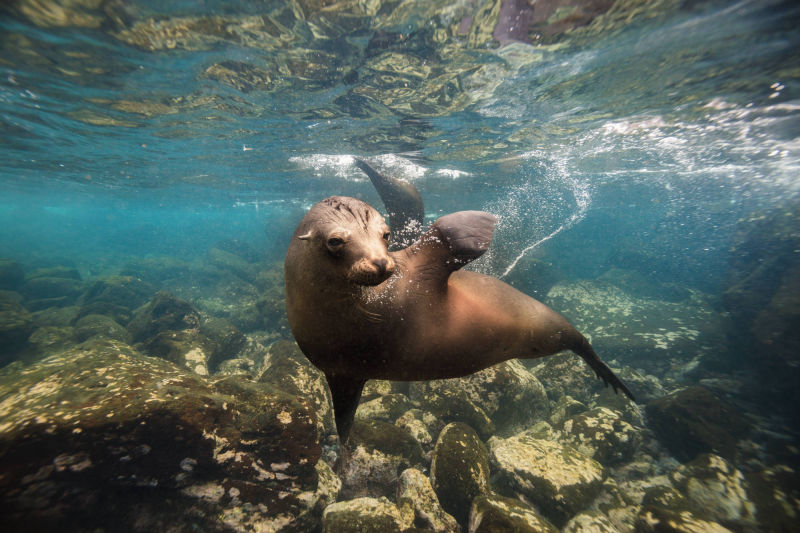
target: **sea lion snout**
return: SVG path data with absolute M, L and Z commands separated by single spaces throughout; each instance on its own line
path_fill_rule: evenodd
M 348 275 L 348 280 L 352 283 L 360 285 L 372 286 L 377 285 L 385 281 L 394 273 L 395 267 L 395 262 L 387 253 L 386 255 L 370 258 L 362 258 L 353 264 Z

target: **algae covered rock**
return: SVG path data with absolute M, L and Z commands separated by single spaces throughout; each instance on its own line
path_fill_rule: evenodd
M 404 471 L 401 475 L 397 495 L 397 505 L 404 513 L 413 514 L 414 518 L 413 524 L 415 527 L 440 532 L 455 532 L 461 530 L 454 517 L 445 512 L 442 508 L 428 478 L 418 469 L 411 468 Z
M 572 518 L 562 529 L 562 533 L 617 533 L 618 529 L 612 521 L 601 513 L 591 512 L 582 512 Z
M 558 526 L 562 526 L 573 516 L 588 506 L 600 492 L 605 473 L 601 464 L 582 454 L 572 446 L 548 440 L 535 438 L 528 433 L 522 433 L 506 439 L 490 439 L 490 454 L 493 473 L 493 485 L 500 494 L 518 495 L 535 504 L 548 519 Z
M 137 517 L 124 524 L 128 531 L 185 530 L 188 520 L 197 530 L 311 530 L 318 526 L 322 508 L 335 499 L 336 485 L 327 468 L 318 464 L 321 451 L 313 409 L 302 399 L 292 398 L 266 386 L 229 378 L 213 383 L 163 360 L 142 355 L 119 341 L 98 340 L 50 357 L 25 368 L 8 368 L 0 371 L 0 436 L 5 444 L 0 459 L 3 481 L 0 485 L 0 511 L 9 530 L 53 530 L 67 525 L 76 530 L 116 530 L 121 517 Z
M 435 445 L 431 467 L 431 482 L 442 506 L 448 513 L 454 516 L 459 523 L 465 524 L 468 518 L 471 504 L 475 497 L 490 492 L 488 451 L 474 430 L 466 424 L 456 422 L 448 424 L 441 432 Z
M 531 372 L 542 384 L 547 392 L 548 397 L 553 401 L 558 401 L 563 397 L 568 395 L 575 400 L 587 405 L 593 400 L 595 396 L 603 390 L 603 384 L 580 357 L 575 354 L 570 352 L 555 354 L 545 358 L 540 362 L 531 368 Z
M 159 291 L 148 304 L 138 309 L 127 327 L 131 333 L 135 342 L 142 342 L 164 331 L 178 331 L 200 327 L 201 320 L 199 314 L 189 303 L 177 298 L 167 291 Z
M 0 353 L 0 365 L 9 362 L 13 354 L 23 348 L 28 338 L 35 329 L 34 319 L 30 312 L 20 304 L 19 296 L 15 293 L 10 291 L 0 291 L 0 345 L 3 349 Z
M 560 531 L 545 518 L 538 514 L 534 508 L 516 499 L 504 497 L 494 494 L 476 496 L 472 505 L 469 517 L 468 533 L 487 533 L 504 532 L 527 533 L 556 533 Z
M 605 465 L 620 463 L 632 457 L 641 443 L 642 439 L 641 435 L 642 429 L 633 426 L 624 420 L 619 412 L 603 407 L 598 407 L 579 414 L 565 421 L 563 427 L 568 442 L 586 455 Z
M 434 435 L 438 436 L 445 424 L 432 414 L 420 409 L 410 409 L 395 420 L 395 425 L 404 429 L 418 442 L 426 452 L 430 452 L 435 444 Z
M 379 420 L 390 422 L 394 422 L 398 417 L 413 407 L 413 405 L 406 395 L 396 393 L 391 393 L 376 398 L 360 404 L 356 413 L 356 418 Z
M 82 342 L 94 336 L 101 336 L 109 339 L 121 341 L 127 343 L 131 341 L 131 335 L 125 328 L 108 316 L 95 314 L 91 314 L 83 317 L 76 322 L 75 327 L 75 337 L 78 342 Z
M 335 432 L 335 426 L 329 389 L 324 374 L 311 364 L 294 341 L 281 340 L 270 345 L 265 360 L 264 369 L 259 379 L 261 383 L 268 383 L 287 393 L 303 397 L 314 406 L 319 421 L 325 432 Z
M 501 435 L 509 435 L 549 415 L 549 404 L 545 390 L 541 383 L 516 359 L 495 365 L 466 377 L 422 382 L 414 382 L 411 386 L 411 398 L 428 404 L 432 395 L 441 396 L 444 391 L 463 391 L 471 405 L 477 406 L 491 421 Z M 472 426 L 487 438 L 480 430 L 482 424 Z M 470 424 L 470 420 L 462 419 L 463 422 Z M 445 417 L 449 422 L 457 420 Z M 443 405 L 440 399 L 436 404 Z
M 351 500 L 334 503 L 325 508 L 322 519 L 322 533 L 386 533 L 399 532 L 407 530 L 414 515 L 402 514 L 398 507 L 385 498 L 362 497 Z
M 94 281 L 86 290 L 77 302 L 80 306 L 80 316 L 91 314 L 101 314 L 108 315 L 121 324 L 126 325 L 133 316 L 133 311 L 149 301 L 156 291 L 153 285 L 134 276 L 119 275 L 104 278 Z
M 487 439 L 495 433 L 496 427 L 484 409 L 473 400 L 468 392 L 460 388 L 450 387 L 443 387 L 435 391 L 431 390 L 424 393 L 416 392 L 412 389 L 412 399 L 418 403 L 422 409 L 434 415 L 446 423 L 459 422 L 470 426 L 479 434 L 482 439 Z
M 718 521 L 724 525 L 730 523 L 741 525 L 754 525 L 755 507 L 748 494 L 748 484 L 742 472 L 722 457 L 711 454 L 703 454 L 671 473 L 670 478 L 674 485 L 685 494 L 691 511 L 702 518 Z
M 394 496 L 397 490 L 400 473 L 408 468 L 424 468 L 425 462 L 421 447 L 407 432 L 391 423 L 375 420 L 355 420 L 348 443 L 351 452 L 342 458 L 343 464 L 341 475 L 343 483 L 341 493 L 343 498 L 351 498 L 369 495 Z
M 737 455 L 737 442 L 746 436 L 751 425 L 731 406 L 703 387 L 693 386 L 675 392 L 649 403 L 646 409 L 650 426 L 661 442 L 680 460 L 692 460 L 697 454 L 713 452 L 730 459 Z

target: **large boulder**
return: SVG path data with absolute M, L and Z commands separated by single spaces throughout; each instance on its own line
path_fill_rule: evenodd
M 26 300 L 26 308 L 35 311 L 50 307 L 61 307 L 74 304 L 83 288 L 80 273 L 72 267 L 53 267 L 34 270 L 26 275 L 21 291 Z
M 690 371 L 705 357 L 716 357 L 726 349 L 728 322 L 725 316 L 715 309 L 715 303 L 711 298 L 696 291 L 690 291 L 687 299 L 677 302 L 634 295 L 610 283 L 585 281 L 558 284 L 549 291 L 546 303 L 566 316 L 592 343 L 597 353 L 608 361 L 613 359 L 648 371 L 660 377 L 667 376 L 681 378 Z
M 748 434 L 750 425 L 734 407 L 720 399 L 706 388 L 698 386 L 694 386 L 679 390 L 649 403 L 646 408 L 649 424 L 658 438 L 679 460 L 687 461 L 702 453 L 716 453 L 730 459 L 736 458 L 737 452 L 737 442 Z
M 176 531 L 269 530 L 311 530 L 319 526 L 322 509 L 336 499 L 337 481 L 327 465 L 319 461 L 321 450 L 314 411 L 302 398 L 291 398 L 267 386 L 230 377 L 213 383 L 161 359 L 148 357 L 117 341 L 97 340 L 48 358 L 23 369 L 13 368 L 0 371 L 0 438 L 4 444 L 0 459 L 0 510 L 7 530 L 49 530 L 67 527 L 76 530 Z
M 492 422 L 500 435 L 509 435 L 549 416 L 549 403 L 544 387 L 518 360 L 512 360 L 498 364 L 466 377 L 413 383 L 410 388 L 411 399 L 426 403 L 426 398 L 442 395 L 443 391 L 463 391 L 471 404 L 478 406 Z
M 143 342 L 164 331 L 176 331 L 199 328 L 201 321 L 200 315 L 191 304 L 177 298 L 167 291 L 159 291 L 148 304 L 138 309 L 127 327 L 133 337 L 134 342 Z
M 454 517 L 443 510 L 428 478 L 418 469 L 410 468 L 401 473 L 397 496 L 397 505 L 404 513 L 413 514 L 414 518 L 413 525 L 416 527 L 444 533 L 458 532 L 460 528 Z
M 670 478 L 675 487 L 685 494 L 688 508 L 701 518 L 719 522 L 723 525 L 731 525 L 738 528 L 755 526 L 756 508 L 748 494 L 748 484 L 743 473 L 732 464 L 720 456 L 711 454 L 703 454 L 671 473 Z
M 535 504 L 547 518 L 561 528 L 570 518 L 588 506 L 600 492 L 605 474 L 602 465 L 581 453 L 571 446 L 550 440 L 536 438 L 527 431 L 506 439 L 494 438 L 490 440 L 490 456 L 493 473 L 492 481 L 496 491 L 505 495 L 515 495 Z
M 0 291 L 0 346 L 4 347 L 0 353 L 0 365 L 5 364 L 11 361 L 15 353 L 24 348 L 27 340 L 35 328 L 34 318 L 28 310 L 19 303 L 21 299 L 17 293 L 10 291 Z
M 531 506 L 519 500 L 500 496 L 495 494 L 477 496 L 472 504 L 469 519 L 469 533 L 488 533 L 503 532 L 526 533 L 558 533 L 558 529 L 542 516 Z
M 407 432 L 391 423 L 375 420 L 355 420 L 348 443 L 349 451 L 345 448 L 340 469 L 343 484 L 341 492 L 342 498 L 352 498 L 368 496 L 378 496 L 395 497 L 401 472 L 409 468 L 425 468 L 425 462 L 421 446 Z
M 434 449 L 431 470 L 431 480 L 442 507 L 462 525 L 466 524 L 474 497 L 490 492 L 490 486 L 488 454 L 486 447 L 474 430 L 465 424 L 456 422 L 448 424 L 439 435 Z
M 446 423 L 463 423 L 474 429 L 483 440 L 487 439 L 496 432 L 496 427 L 487 413 L 471 396 L 469 392 L 461 388 L 450 386 L 424 392 L 420 390 L 412 391 L 412 398 L 423 410 L 432 414 Z
M 635 427 L 625 421 L 619 412 L 603 407 L 599 407 L 581 413 L 565 421 L 563 427 L 567 442 L 576 447 L 579 451 L 605 465 L 617 464 L 631 458 L 642 442 L 642 428 Z
M 147 303 L 156 292 L 155 286 L 136 277 L 119 275 L 96 280 L 87 288 L 78 301 L 81 308 L 79 313 L 80 317 L 91 314 L 103 314 L 111 317 L 122 325 L 126 325 L 132 317 L 134 310 Z
M 410 526 L 414 514 L 402 513 L 400 509 L 386 498 L 380 498 L 362 497 L 329 505 L 324 511 L 322 522 L 322 533 L 399 533 L 405 530 Z

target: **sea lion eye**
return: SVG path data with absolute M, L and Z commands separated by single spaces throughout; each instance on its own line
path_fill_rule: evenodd
M 384 233 L 382 237 L 383 237 L 384 240 L 388 242 L 390 238 L 390 231 L 389 233 L 388 231 Z
M 328 239 L 327 243 L 329 247 L 336 248 L 341 246 L 344 244 L 344 240 L 340 238 L 336 237 L 333 237 Z

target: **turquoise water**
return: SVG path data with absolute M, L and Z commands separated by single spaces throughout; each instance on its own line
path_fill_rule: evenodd
M 408 180 L 422 192 L 428 219 L 461 209 L 483 209 L 500 216 L 491 250 L 474 268 L 499 277 L 558 309 L 589 336 L 604 360 L 648 374 L 664 385 L 660 394 L 641 394 L 643 403 L 686 386 L 702 385 L 758 423 L 760 457 L 738 456 L 737 467 L 754 470 L 795 461 L 772 444 L 796 444 L 798 356 L 800 153 L 800 13 L 796 3 L 775 1 L 614 3 L 560 1 L 534 4 L 527 32 L 502 18 L 515 2 L 443 1 L 419 2 L 41 2 L 18 0 L 0 8 L 0 257 L 19 264 L 28 278 L 4 286 L 30 313 L 82 306 L 84 288 L 109 276 L 131 275 L 185 299 L 207 316 L 227 318 L 244 334 L 272 340 L 291 337 L 280 312 L 256 318 L 242 310 L 264 300 L 282 306 L 280 285 L 265 285 L 257 275 L 228 278 L 224 272 L 244 261 L 255 271 L 277 275 L 292 231 L 310 205 L 331 194 L 356 196 L 383 210 L 376 192 L 352 160 L 364 156 L 385 173 Z M 67 293 L 37 294 L 27 285 L 39 268 L 75 268 L 83 285 Z M 3 364 L 19 359 L 30 365 L 53 353 L 29 340 L 5 337 Z M 0 326 L 11 331 L 14 319 L 6 312 Z M 731 519 L 734 529 L 758 527 Z M 25 336 L 44 326 L 36 318 Z M 233 254 L 226 264 L 214 250 Z

